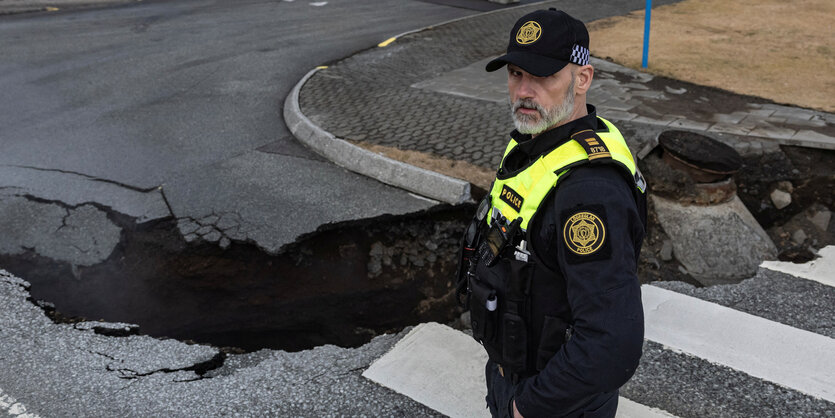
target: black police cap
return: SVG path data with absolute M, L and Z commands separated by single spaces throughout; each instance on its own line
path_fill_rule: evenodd
M 524 16 L 518 20 L 511 31 L 506 54 L 489 62 L 486 67 L 487 72 L 495 71 L 507 64 L 513 64 L 534 75 L 543 77 L 554 74 L 570 63 L 585 65 L 589 63 L 589 37 L 587 29 L 583 23 L 562 11 L 551 8 L 547 10 L 538 10 Z

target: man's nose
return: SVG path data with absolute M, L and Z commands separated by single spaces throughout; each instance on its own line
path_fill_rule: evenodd
M 517 89 L 517 99 L 525 99 L 534 98 L 535 92 L 530 78 L 526 76 L 522 76 Z

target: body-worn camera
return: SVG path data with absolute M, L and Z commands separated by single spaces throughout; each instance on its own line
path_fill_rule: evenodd
M 492 267 L 498 260 L 500 255 L 508 246 L 512 245 L 513 239 L 519 231 L 522 218 L 518 218 L 508 225 L 501 225 L 499 221 L 494 221 L 487 233 L 484 241 L 479 248 L 478 254 L 481 260 L 483 260 L 488 267 Z

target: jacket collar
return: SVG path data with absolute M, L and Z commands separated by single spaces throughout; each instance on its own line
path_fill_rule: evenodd
M 595 107 L 591 105 L 587 105 L 588 115 L 584 116 L 552 129 L 544 132 L 535 138 L 528 134 L 522 134 L 515 130 L 511 131 L 511 136 L 518 144 L 505 159 L 502 167 L 511 172 L 515 171 L 527 165 L 540 156 L 570 140 L 573 133 L 588 129 L 596 130 L 598 126 Z

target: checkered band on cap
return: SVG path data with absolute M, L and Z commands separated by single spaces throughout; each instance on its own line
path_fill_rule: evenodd
M 571 55 L 569 61 L 578 65 L 587 65 L 589 62 L 589 50 L 583 46 L 574 44 Z

